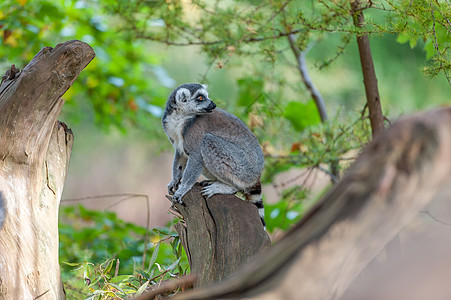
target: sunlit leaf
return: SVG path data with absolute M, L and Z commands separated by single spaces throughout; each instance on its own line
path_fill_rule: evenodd
M 289 102 L 287 106 L 285 107 L 284 116 L 287 120 L 289 120 L 293 127 L 298 131 L 303 131 L 306 127 L 318 124 L 321 122 L 319 114 L 315 104 L 313 100 L 311 100 L 306 103 L 296 102 Z
M 396 40 L 397 42 L 402 44 L 406 43 L 410 40 L 410 36 L 404 33 L 400 33 L 397 38 Z
M 136 297 L 142 294 L 146 289 L 149 284 L 149 281 L 147 281 L 142 285 L 141 285 L 135 295 L 135 297 Z
M 133 277 L 131 276 L 133 275 L 118 275 L 120 276 L 113 277 L 110 281 L 110 283 L 120 283 L 124 281 L 128 280 Z

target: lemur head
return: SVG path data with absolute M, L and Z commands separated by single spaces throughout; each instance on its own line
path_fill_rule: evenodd
M 178 114 L 189 116 L 210 113 L 216 108 L 216 104 L 212 100 L 208 98 L 207 86 L 205 85 L 194 83 L 190 83 L 188 84 L 184 84 L 176 88 L 170 95 L 167 101 L 165 115 L 172 114 L 174 111 Z

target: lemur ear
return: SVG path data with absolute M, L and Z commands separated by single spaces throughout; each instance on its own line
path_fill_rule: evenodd
M 203 88 L 206 89 L 208 88 L 208 85 L 206 84 L 202 84 Z
M 191 96 L 191 94 L 189 90 L 185 88 L 179 88 L 181 89 L 177 90 L 175 98 L 176 100 L 176 102 L 186 102 Z

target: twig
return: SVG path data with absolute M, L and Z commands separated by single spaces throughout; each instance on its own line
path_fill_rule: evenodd
M 335 184 L 339 182 L 339 180 L 333 173 L 328 170 L 324 168 L 319 165 L 315 167 L 319 168 L 318 169 L 326 174 L 330 177 L 333 184 Z
M 437 52 L 439 57 L 443 56 L 442 55 L 439 48 L 438 41 L 436 33 L 436 21 L 433 8 L 432 3 L 429 3 L 431 10 L 432 19 L 433 23 L 432 29 L 434 38 L 434 48 L 435 48 Z M 439 59 L 438 58 L 440 69 L 441 71 L 442 69 L 448 82 L 451 86 L 451 79 L 446 69 L 443 65 L 443 62 Z
M 144 246 L 143 257 L 142 268 L 144 269 L 145 266 L 146 256 L 149 238 L 150 219 L 150 206 L 149 199 L 147 195 L 145 195 L 147 212 L 146 219 L 146 226 L 145 241 Z
M 120 261 L 121 260 L 117 259 L 116 262 L 115 274 L 114 277 L 118 276 L 119 271 Z
M 33 300 L 39 299 L 40 298 L 46 294 L 51 290 L 49 289 L 47 290 L 43 293 L 34 298 Z
M 121 193 L 119 194 L 109 194 L 101 195 L 91 196 L 76 198 L 70 198 L 62 199 L 61 202 L 77 202 L 94 199 L 110 198 L 117 197 L 131 196 L 140 197 L 147 197 L 147 195 L 141 194 Z
M 67 289 L 68 289 L 83 295 L 86 296 L 89 294 L 85 292 L 84 291 L 73 286 L 67 283 L 64 283 L 64 288 Z M 85 297 L 84 297 L 82 298 L 87 298 Z
M 439 223 L 447 226 L 451 226 L 451 223 L 445 222 L 439 219 L 430 213 L 429 210 L 421 210 L 420 213 L 423 213 L 427 215 L 433 219 L 435 221 Z
M 157 295 L 170 291 L 172 291 L 178 288 L 185 288 L 191 286 L 196 282 L 197 278 L 194 274 L 190 274 L 176 279 L 169 280 L 164 282 L 159 286 L 147 292 L 145 292 L 141 295 L 137 297 L 133 298 L 133 300 L 147 300 L 154 299 Z

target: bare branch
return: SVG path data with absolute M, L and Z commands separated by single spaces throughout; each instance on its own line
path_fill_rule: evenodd
M 184 288 L 192 286 L 196 281 L 196 275 L 190 274 L 176 279 L 172 279 L 164 282 L 150 290 L 137 297 L 133 298 L 133 300 L 149 300 L 153 299 L 157 296 L 164 293 L 169 291 L 173 291 L 179 288 Z
M 319 91 L 314 84 L 307 70 L 305 56 L 305 52 L 300 50 L 295 43 L 295 36 L 291 34 L 287 36 L 287 37 L 294 55 L 296 56 L 298 67 L 302 80 L 307 88 L 315 103 L 319 113 L 322 122 L 327 121 L 328 117 L 324 101 Z

